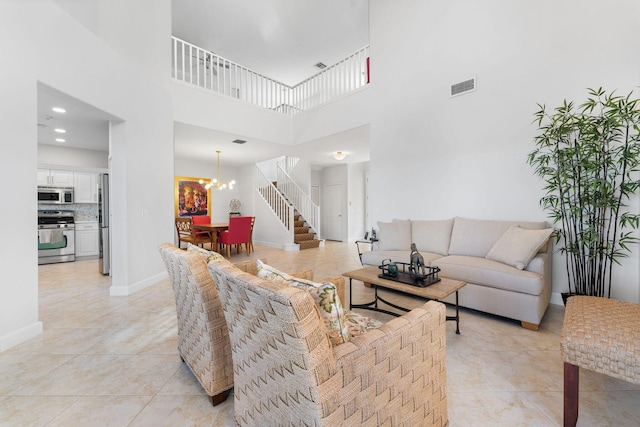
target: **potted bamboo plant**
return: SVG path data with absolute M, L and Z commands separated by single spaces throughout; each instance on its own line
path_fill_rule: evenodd
M 605 297 L 611 297 L 612 268 L 631 252 L 629 245 L 638 241 L 633 231 L 639 228 L 639 215 L 628 210 L 629 198 L 639 190 L 638 172 L 640 157 L 640 100 L 632 98 L 633 92 L 624 97 L 599 89 L 588 89 L 588 99 L 579 106 L 567 101 L 550 112 L 541 104 L 534 117 L 540 132 L 534 139 L 536 147 L 528 156 L 528 163 L 543 180 L 545 193 L 540 202 L 556 226 L 555 242 L 560 252 L 565 256 L 569 293 Z

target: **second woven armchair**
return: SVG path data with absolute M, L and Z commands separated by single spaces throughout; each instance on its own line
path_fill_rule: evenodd
M 448 424 L 446 381 L 445 306 L 432 301 L 380 327 L 332 347 L 319 311 L 310 294 L 304 290 L 257 278 L 240 271 L 225 260 L 216 260 L 209 263 L 209 270 L 214 278 L 229 330 L 234 371 L 234 411 L 236 423 L 243 426 L 294 425 L 334 426 L 341 425 L 401 425 L 444 426 Z

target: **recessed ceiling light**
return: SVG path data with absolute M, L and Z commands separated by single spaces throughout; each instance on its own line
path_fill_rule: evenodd
M 53 106 L 52 111 L 59 113 L 66 113 L 66 110 L 64 108 L 58 107 L 54 107 Z
M 66 140 L 62 138 L 56 138 L 55 141 L 58 142 L 62 143 L 66 142 Z
M 66 133 L 66 130 L 61 128 L 57 128 L 53 130 L 56 132 L 59 133 Z

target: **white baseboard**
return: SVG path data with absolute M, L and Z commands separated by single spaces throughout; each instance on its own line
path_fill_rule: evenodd
M 127 296 L 155 284 L 164 279 L 168 277 L 168 273 L 165 271 L 155 275 L 126 287 L 120 286 L 121 287 L 111 286 L 110 291 L 110 296 Z
M 562 298 L 561 293 L 552 293 L 551 295 L 550 302 L 551 304 L 562 305 L 564 306 L 564 303 Z
M 28 340 L 38 335 L 42 334 L 43 330 L 43 325 L 41 321 L 36 321 L 29 325 L 4 335 L 5 336 L 0 336 L 0 352 L 4 351 L 19 344 Z

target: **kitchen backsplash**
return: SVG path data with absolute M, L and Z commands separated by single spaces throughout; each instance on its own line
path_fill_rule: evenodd
M 94 203 L 76 203 L 78 204 L 50 205 L 42 204 L 38 204 L 38 210 L 67 210 L 74 211 L 74 221 L 98 221 L 98 205 Z

